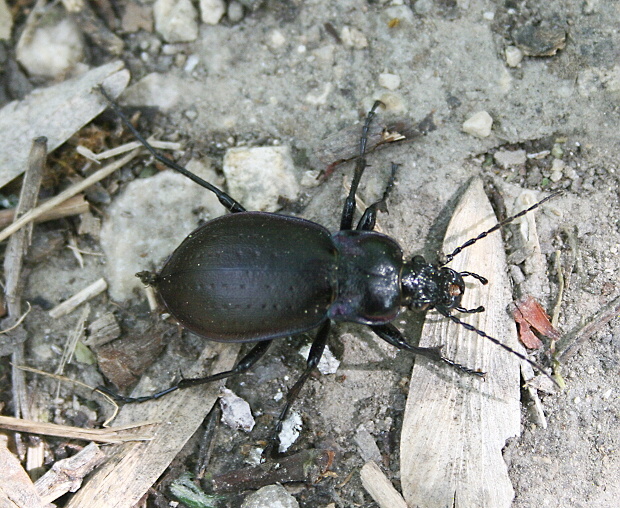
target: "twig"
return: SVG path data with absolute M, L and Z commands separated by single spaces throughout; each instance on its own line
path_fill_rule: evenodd
M 65 301 L 55 307 L 49 311 L 49 315 L 54 318 L 57 318 L 70 313 L 83 303 L 88 300 L 96 296 L 107 289 L 107 283 L 104 278 L 100 278 Z
M 6 281 L 5 290 L 9 319 L 9 323 L 17 322 L 22 313 L 21 308 L 21 274 L 23 258 L 31 241 L 32 223 L 9 240 L 4 265 Z M 19 201 L 16 211 L 16 217 L 27 215 L 29 210 L 36 206 L 37 198 L 42 178 L 43 170 L 47 152 L 47 138 L 39 137 L 33 141 Z M 12 369 L 12 385 L 14 408 L 14 414 L 17 418 L 21 416 L 30 417 L 26 399 L 25 378 L 23 371 Z M 16 365 L 24 362 L 24 342 L 16 345 L 11 361 Z
M 90 444 L 71 457 L 55 462 L 50 470 L 44 475 L 36 481 L 35 486 L 37 492 L 44 502 L 50 503 L 58 498 L 68 492 L 74 492 L 80 487 L 85 476 L 105 460 L 105 455 L 95 443 Z
M 131 152 L 124 157 L 102 168 L 98 171 L 82 181 L 72 186 L 38 207 L 25 214 L 11 225 L 0 232 L 0 241 L 4 240 L 26 225 L 45 213 L 94 184 L 102 180 L 135 158 L 141 152 L 138 149 Z
M 94 162 L 99 163 L 103 160 L 120 155 L 143 146 L 141 142 L 133 141 L 99 153 L 94 153 L 89 149 L 81 145 L 76 146 L 76 151 L 81 155 Z M 155 148 L 166 150 L 181 150 L 183 146 L 179 143 L 154 140 L 151 137 L 146 140 Z
M 148 441 L 152 439 L 152 435 L 148 434 L 139 434 L 133 433 L 134 429 L 140 428 L 148 425 L 152 425 L 159 422 L 144 422 L 139 424 L 127 426 L 102 429 L 86 429 L 75 427 L 21 419 L 4 416 L 0 416 L 0 428 L 10 430 L 40 435 L 60 437 L 68 439 L 76 439 L 106 443 L 116 443 L 136 441 Z
M 557 328 L 559 317 L 560 309 L 562 304 L 564 289 L 565 291 L 565 282 L 564 273 L 563 269 L 561 265 L 561 253 L 560 249 L 555 251 L 554 263 L 558 280 L 558 290 L 557 299 L 553 309 L 552 314 L 551 323 L 554 328 Z M 553 346 L 552 349 L 553 352 Z
M 578 351 L 582 344 L 590 338 L 612 319 L 620 314 L 620 296 L 618 296 L 605 306 L 598 312 L 583 326 L 577 330 L 571 332 L 559 343 L 556 358 L 559 362 L 564 362 L 574 355 Z
M 28 310 L 22 314 L 14 324 L 8 328 L 1 330 L 0 329 L 0 334 L 3 334 L 8 333 L 15 329 L 19 327 L 25 318 L 30 312 L 32 308 L 29 302 L 26 302 L 27 306 L 28 306 Z
M 66 201 L 55 208 L 42 215 L 35 220 L 35 222 L 43 222 L 57 219 L 69 216 L 78 215 L 86 212 L 90 209 L 90 205 L 85 199 L 83 194 L 80 194 Z M 15 209 L 6 209 L 1 211 L 0 212 L 0 228 L 4 228 L 10 225 L 15 219 Z M 41 203 L 45 203 L 49 200 L 45 200 Z
M 90 305 L 85 305 L 74 329 L 67 338 L 63 352 L 58 366 L 56 370 L 56 374 L 62 374 L 67 363 L 70 363 L 74 353 L 75 349 L 80 338 L 84 336 L 85 323 L 90 313 Z M 60 389 L 60 381 L 57 387 L 57 392 L 56 396 L 58 397 Z

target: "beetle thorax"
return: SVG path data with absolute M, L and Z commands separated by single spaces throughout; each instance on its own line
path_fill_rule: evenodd
M 413 310 L 428 310 L 435 308 L 447 311 L 459 307 L 465 286 L 462 276 L 457 272 L 447 267 L 442 267 L 429 263 L 421 256 L 414 256 L 410 263 L 405 263 L 401 276 L 402 304 Z

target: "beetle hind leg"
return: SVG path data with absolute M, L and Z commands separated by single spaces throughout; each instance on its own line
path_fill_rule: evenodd
M 323 354 L 329 333 L 331 323 L 328 319 L 319 329 L 310 349 L 306 367 L 301 376 L 289 390 L 286 397 L 286 402 L 279 416 L 276 424 L 270 437 L 267 445 L 262 453 L 263 459 L 271 457 L 277 457 L 279 451 L 278 441 L 279 443 L 279 435 L 282 429 L 283 423 L 287 416 L 292 405 L 298 397 L 299 393 L 312 372 L 317 366 Z
M 272 341 L 261 341 L 255 345 L 231 370 L 200 378 L 191 378 L 183 379 L 177 384 L 173 386 L 149 396 L 135 397 L 127 397 L 114 392 L 103 386 L 99 386 L 95 390 L 111 397 L 117 402 L 124 403 L 139 403 L 160 398 L 167 394 L 177 390 L 204 384 L 223 379 L 245 372 L 258 362 L 266 352 Z

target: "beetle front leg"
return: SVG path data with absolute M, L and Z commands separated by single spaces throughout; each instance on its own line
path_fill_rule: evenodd
M 149 396 L 135 397 L 126 397 L 111 391 L 105 387 L 99 385 L 95 390 L 105 394 L 113 398 L 116 402 L 127 403 L 137 403 L 157 399 L 161 397 L 177 390 L 208 383 L 246 372 L 265 354 L 272 342 L 272 340 L 259 342 L 230 370 L 201 378 L 194 378 L 182 379 L 178 384 Z
M 403 350 L 419 355 L 423 356 L 437 362 L 443 362 L 460 371 L 469 374 L 484 377 L 485 373 L 478 370 L 475 370 L 455 362 L 445 357 L 441 353 L 442 346 L 427 348 L 417 347 L 409 344 L 404 338 L 399 330 L 393 325 L 388 323 L 384 325 L 378 325 L 370 326 L 374 333 L 387 342 L 397 348 Z
M 283 423 L 286 418 L 291 407 L 308 378 L 312 372 L 317 366 L 323 354 L 329 333 L 331 323 L 328 319 L 320 328 L 312 344 L 307 361 L 306 368 L 298 380 L 289 390 L 286 397 L 286 402 L 280 414 L 276 425 L 262 454 L 264 459 L 278 455 L 278 442 Z

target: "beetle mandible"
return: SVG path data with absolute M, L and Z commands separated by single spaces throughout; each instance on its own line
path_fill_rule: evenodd
M 398 165 L 392 164 L 391 178 L 381 199 L 367 207 L 354 229 L 352 224 L 356 206 L 355 195 L 366 166 L 366 147 L 369 128 L 381 102 L 374 103 L 363 124 L 351 187 L 344 204 L 339 231 L 331 233 L 323 226 L 305 219 L 263 212 L 249 212 L 231 196 L 158 153 L 139 133 L 105 91 L 100 89 L 110 104 L 134 135 L 156 159 L 214 193 L 230 213 L 205 223 L 190 234 L 172 254 L 159 273 L 141 272 L 136 276 L 157 290 L 167 310 L 184 327 L 208 340 L 227 342 L 256 342 L 254 346 L 231 370 L 203 378 L 183 379 L 176 385 L 152 395 L 134 398 L 114 394 L 105 388 L 99 388 L 121 402 L 141 402 L 157 398 L 176 390 L 218 380 L 247 371 L 264 355 L 273 340 L 317 329 L 303 373 L 288 392 L 285 403 L 264 454 L 273 453 L 284 420 L 304 384 L 321 358 L 333 323 L 341 321 L 366 325 L 379 337 L 397 348 L 447 364 L 463 372 L 483 377 L 485 373 L 457 363 L 443 356 L 440 347 L 425 348 L 411 345 L 392 323 L 403 309 L 423 311 L 434 309 L 447 318 L 516 355 L 547 375 L 542 368 L 523 355 L 456 317 L 452 312 L 469 313 L 483 312 L 485 308 L 466 309 L 460 306 L 465 286 L 464 277 L 472 277 L 486 285 L 486 279 L 476 273 L 455 271 L 445 265 L 464 249 L 539 206 L 557 193 L 506 219 L 458 247 L 440 264 L 429 263 L 420 255 L 407 261 L 395 239 L 374 231 L 377 212 L 389 197 Z

